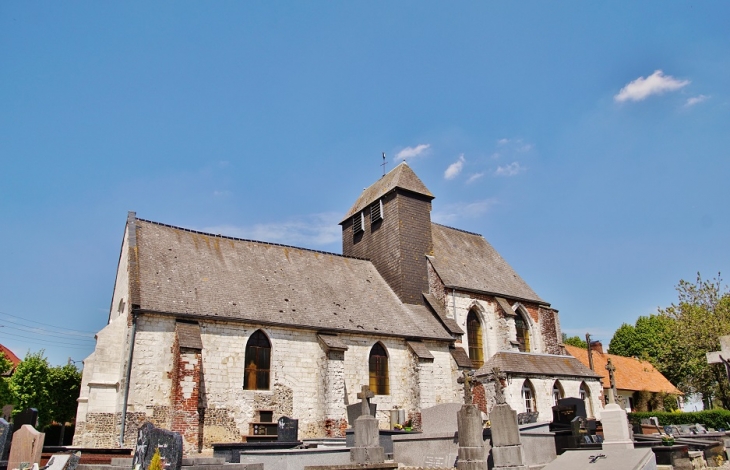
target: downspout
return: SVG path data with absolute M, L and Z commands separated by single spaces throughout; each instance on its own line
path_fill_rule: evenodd
M 121 415 L 121 425 L 119 441 L 120 449 L 124 444 L 124 439 L 126 419 L 128 400 L 130 385 L 132 362 L 135 342 L 137 313 L 133 311 L 132 314 L 132 325 L 131 334 L 127 364 L 125 385 L 122 410 Z

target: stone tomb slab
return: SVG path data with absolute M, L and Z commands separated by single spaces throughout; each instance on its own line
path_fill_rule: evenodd
M 421 429 L 423 433 L 442 433 L 457 432 L 458 428 L 457 423 L 457 414 L 463 405 L 459 403 L 446 403 L 423 409 L 421 413 L 421 418 L 422 422 Z
M 140 470 L 148 468 L 156 449 L 159 449 L 160 456 L 163 460 L 164 470 L 180 470 L 182 463 L 183 444 L 182 440 L 182 436 L 178 433 L 158 428 L 147 421 L 139 428 L 133 461 L 133 466 L 134 470 Z
M 583 470 L 587 469 L 594 470 L 657 470 L 657 466 L 654 453 L 651 448 L 642 448 L 638 449 L 597 450 L 599 449 L 568 451 L 557 457 L 554 461 L 543 467 L 543 470 Z
M 13 434 L 13 440 L 7 468 L 12 469 L 19 468 L 20 462 L 35 463 L 40 463 L 45 434 L 39 432 L 29 425 L 23 425 L 20 429 Z

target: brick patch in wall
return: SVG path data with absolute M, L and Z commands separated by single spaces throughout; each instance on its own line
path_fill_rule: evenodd
M 325 419 L 323 425 L 326 437 L 332 437 L 337 438 L 346 436 L 347 423 L 347 419 Z
M 480 383 L 473 386 L 472 391 L 472 403 L 477 406 L 480 411 L 487 413 L 487 400 L 484 385 Z

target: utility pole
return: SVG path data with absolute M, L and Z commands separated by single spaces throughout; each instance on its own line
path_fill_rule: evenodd
M 587 353 L 588 354 L 589 368 L 594 371 L 594 366 L 592 354 L 592 350 L 591 343 L 590 334 L 586 332 Z

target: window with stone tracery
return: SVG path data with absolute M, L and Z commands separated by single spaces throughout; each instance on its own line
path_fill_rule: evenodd
M 270 386 L 270 373 L 271 345 L 266 335 L 262 331 L 258 330 L 251 335 L 247 343 L 245 355 L 244 390 L 269 390 Z
M 516 336 L 516 340 L 518 344 L 518 350 L 522 352 L 530 352 L 530 333 L 528 325 L 526 320 L 522 316 L 518 314 L 515 320 Z
M 472 309 L 467 316 L 467 332 L 469 356 L 475 369 L 481 368 L 484 362 L 483 355 L 482 331 L 482 327 L 477 314 Z
M 388 359 L 388 357 L 385 349 L 381 343 L 377 343 L 371 348 L 369 359 L 369 388 L 377 395 L 389 395 Z

